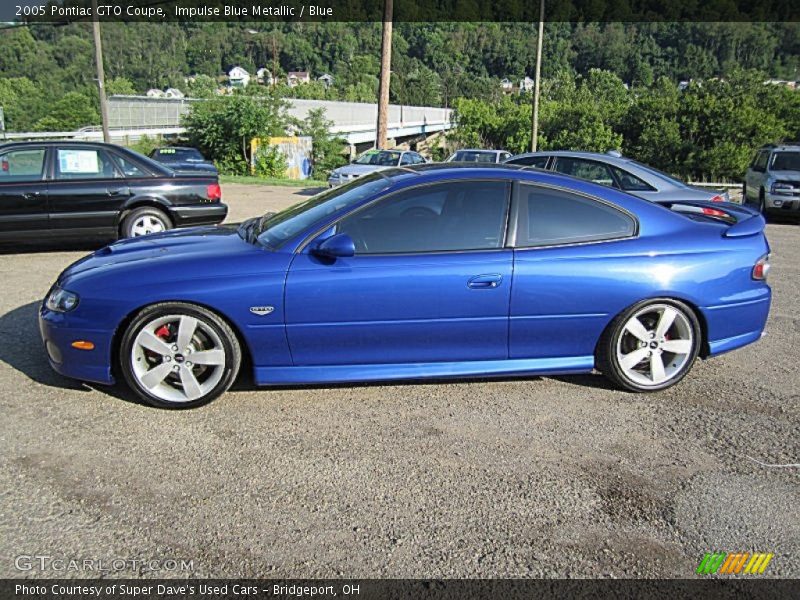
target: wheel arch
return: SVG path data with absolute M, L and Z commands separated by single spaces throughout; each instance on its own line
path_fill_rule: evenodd
M 111 368 L 115 378 L 119 375 L 120 363 L 120 349 L 123 337 L 128 327 L 140 312 L 153 305 L 174 303 L 195 305 L 213 313 L 223 320 L 235 334 L 242 353 L 242 362 L 239 372 L 239 377 L 244 370 L 249 370 L 252 376 L 254 365 L 251 349 L 238 325 L 225 313 L 205 303 L 192 300 L 172 298 L 150 302 L 143 304 L 132 310 L 119 322 L 113 334 L 111 342 Z
M 655 295 L 651 297 L 643 298 L 626 306 L 609 318 L 608 322 L 599 336 L 594 349 L 594 356 L 597 357 L 601 345 L 609 332 L 609 330 L 615 323 L 616 319 L 636 305 L 646 301 L 678 301 L 690 308 L 697 319 L 700 327 L 700 348 L 698 356 L 703 359 L 707 358 L 710 353 L 710 349 L 708 333 L 708 324 L 705 316 L 697 303 L 690 299 L 679 294 L 672 293 L 666 294 Z
M 125 219 L 133 210 L 144 207 L 148 207 L 157 209 L 163 212 L 173 226 L 176 225 L 170 211 L 171 206 L 166 200 L 148 196 L 146 197 L 135 197 L 126 202 L 122 207 L 117 216 L 116 226 L 119 231 Z

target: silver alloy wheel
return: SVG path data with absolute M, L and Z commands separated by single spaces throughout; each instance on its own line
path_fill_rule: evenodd
M 680 309 L 668 304 L 652 304 L 636 312 L 626 323 L 617 341 L 616 348 L 617 361 L 621 370 L 628 379 L 643 387 L 658 386 L 679 375 L 691 359 L 694 348 L 694 335 L 692 326 L 688 318 Z
M 149 321 L 138 333 L 132 346 L 130 359 L 133 373 L 139 384 L 151 394 L 161 400 L 175 403 L 194 401 L 206 395 L 216 387 L 224 375 L 226 359 L 224 347 L 218 334 L 204 321 L 188 315 L 169 315 Z
M 166 231 L 167 227 L 163 220 L 153 215 L 145 214 L 135 220 L 131 228 L 131 236 L 136 237 Z

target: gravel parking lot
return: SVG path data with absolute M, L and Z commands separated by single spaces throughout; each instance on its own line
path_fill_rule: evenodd
M 16 570 L 16 556 L 37 554 L 69 559 L 192 559 L 195 576 L 332 577 L 691 577 L 705 551 L 774 552 L 766 576 L 800 577 L 800 492 L 797 468 L 761 466 L 800 462 L 800 322 L 796 308 L 800 294 L 800 225 L 769 224 L 774 302 L 766 337 L 755 346 L 698 364 L 682 384 L 659 394 L 641 395 L 612 390 L 601 376 L 592 376 L 255 390 L 245 377 L 228 395 L 198 410 L 173 412 L 143 407 L 123 387 L 92 389 L 51 372 L 38 336 L 36 317 L 39 302 L 59 272 L 89 249 L 36 247 L 0 253 L 0 411 L 0 577 L 83 576 L 93 573 Z M 301 199 L 311 193 L 300 189 L 228 185 L 223 188 L 233 222 Z

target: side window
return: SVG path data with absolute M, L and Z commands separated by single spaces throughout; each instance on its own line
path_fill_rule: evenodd
M 613 178 L 607 166 L 601 163 L 595 161 L 576 158 L 562 157 L 558 157 L 555 166 L 555 171 L 589 181 L 608 186 L 615 186 Z
M 503 162 L 507 160 L 507 159 L 511 157 L 511 154 L 507 152 L 501 152 L 499 158 L 499 162 Z
M 55 178 L 61 180 L 86 179 L 108 179 L 122 177 L 111 158 L 106 151 L 98 148 L 57 148 L 56 153 Z
M 535 167 L 536 168 L 543 169 L 546 167 L 549 156 L 529 156 L 527 157 L 522 157 L 508 162 L 507 164 L 519 165 Z
M 414 164 L 425 164 L 425 158 L 418 154 L 414 154 L 413 156 L 414 160 Z
M 413 159 L 411 153 L 404 153 L 401 159 L 400 164 L 401 165 L 409 165 L 414 164 Z
M 755 161 L 754 166 L 754 170 L 761 172 L 765 172 L 766 170 L 770 152 L 767 150 L 762 150 L 758 155 Z
M 10 150 L 0 154 L 0 183 L 7 182 L 33 182 L 42 180 L 45 154 L 45 149 L 41 148 L 23 148 L 25 149 Z
M 125 177 L 135 178 L 152 176 L 153 174 L 121 155 L 114 152 L 114 157 L 118 165 L 122 171 Z
M 622 189 L 626 191 L 655 191 L 655 189 L 641 179 L 630 173 L 620 168 L 614 166 L 610 166 L 615 175 Z
M 496 181 L 466 181 L 436 184 L 397 193 L 340 221 L 337 227 L 337 233 L 346 233 L 352 237 L 356 246 L 356 254 L 382 254 L 436 252 L 490 249 L 502 248 L 504 240 L 510 184 Z
M 545 246 L 616 239 L 633 236 L 636 230 L 636 223 L 630 216 L 606 204 L 564 191 L 523 184 L 520 188 L 520 213 L 517 245 L 523 247 Z

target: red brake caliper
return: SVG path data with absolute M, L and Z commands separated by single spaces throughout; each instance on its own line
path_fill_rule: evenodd
M 169 337 L 170 333 L 170 331 L 167 325 L 163 325 L 155 331 L 155 335 L 160 338 L 165 339 Z

